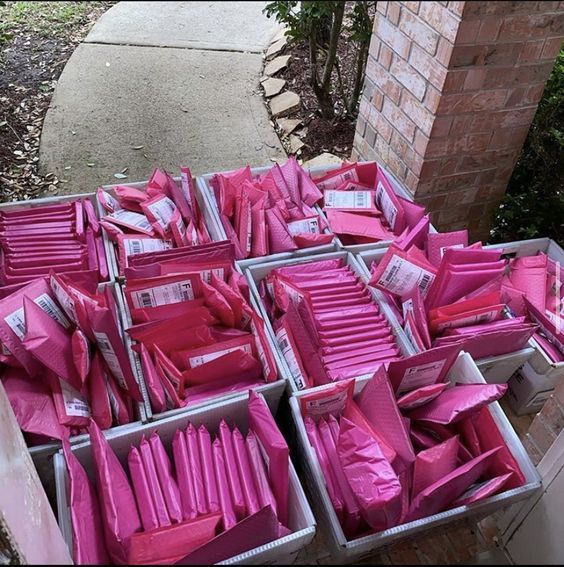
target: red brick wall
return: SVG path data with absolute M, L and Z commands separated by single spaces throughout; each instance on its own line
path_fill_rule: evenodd
M 470 229 L 473 237 L 487 240 L 491 213 L 499 204 L 527 133 L 564 36 L 564 2 L 378 2 L 352 158 L 378 160 L 386 164 L 415 195 L 416 200 L 427 205 L 432 212 L 434 224 L 443 230 Z

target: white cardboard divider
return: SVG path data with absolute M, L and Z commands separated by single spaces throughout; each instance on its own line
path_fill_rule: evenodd
M 341 562 L 359 561 L 382 546 L 467 517 L 485 516 L 511 504 L 529 497 L 541 486 L 541 479 L 517 435 L 497 402 L 490 404 L 489 410 L 507 446 L 519 465 L 526 481 L 523 486 L 503 492 L 471 505 L 458 507 L 421 519 L 353 540 L 347 540 L 340 525 L 329 497 L 316 453 L 309 441 L 300 409 L 299 397 L 314 390 L 306 390 L 291 396 L 290 403 L 293 417 L 296 424 L 300 459 L 304 466 L 305 480 L 311 492 L 316 516 L 328 537 L 334 552 Z M 453 383 L 485 383 L 484 379 L 468 353 L 461 353 L 448 374 L 448 379 Z M 361 380 L 356 384 L 355 395 L 365 386 L 368 380 Z M 327 388 L 329 386 L 319 386 L 316 390 Z
M 216 217 L 211 214 L 205 202 L 205 198 L 201 191 L 196 178 L 192 178 L 195 196 L 212 240 L 217 241 L 225 240 L 223 229 L 216 223 Z M 110 272 L 113 280 L 123 280 L 123 277 L 119 275 L 119 266 L 116 248 L 107 235 L 104 229 L 102 230 Z M 102 186 L 103 189 L 115 197 L 114 187 L 117 185 L 134 188 L 140 190 L 144 190 L 149 180 L 137 182 L 116 184 Z M 98 201 L 94 192 L 94 199 L 100 219 L 108 214 Z M 181 185 L 181 177 L 177 176 L 172 178 L 180 188 Z
M 329 244 L 325 245 L 301 249 L 291 252 L 278 253 L 256 258 L 250 258 L 237 261 L 238 265 L 243 269 L 253 264 L 268 261 L 272 261 L 305 256 L 322 253 L 330 252 L 338 248 L 337 237 L 334 237 L 333 242 Z M 210 181 L 215 173 L 210 173 L 198 177 L 197 180 L 200 190 L 203 195 L 209 214 L 214 217 L 216 225 L 218 226 L 223 240 L 227 239 L 219 214 L 219 210 L 213 189 L 210 185 Z M 251 169 L 252 176 L 255 176 L 267 173 L 271 168 L 272 166 L 257 167 Z M 333 165 L 321 168 L 311 168 L 311 172 L 317 171 L 320 173 L 333 169 L 337 169 L 340 165 L 333 164 Z M 313 208 L 317 210 L 318 214 L 324 216 L 320 208 L 316 204 Z M 225 172 L 216 172 L 219 173 L 227 173 Z
M 137 380 L 142 386 L 142 392 L 144 400 L 144 405 L 146 417 L 143 421 L 147 421 L 160 420 L 172 416 L 182 414 L 189 410 L 207 406 L 215 403 L 220 400 L 233 398 L 240 395 L 242 391 L 236 391 L 211 397 L 196 403 L 192 403 L 184 407 L 166 411 L 158 414 L 153 413 L 143 373 L 139 355 L 132 348 L 133 342 L 127 333 L 124 333 L 124 340 L 131 362 L 133 370 Z M 274 382 L 264 384 L 254 388 L 255 391 L 264 395 L 267 400 L 275 402 L 277 407 L 285 389 L 285 377 L 280 374 L 279 379 Z M 133 325 L 129 308 L 126 301 L 120 284 L 116 284 L 118 303 L 122 319 L 123 329 L 127 329 Z M 278 363 L 275 344 L 267 327 L 265 327 L 265 333 L 269 346 L 275 357 L 276 362 Z M 253 307 L 257 313 L 262 316 L 259 310 Z
M 58 441 L 48 443 L 29 447 L 29 451 L 45 489 L 50 497 L 54 495 L 55 491 L 52 461 L 53 456 L 61 447 L 61 443 Z M 126 431 L 137 426 L 147 419 L 146 408 L 144 403 L 134 404 L 137 421 L 127 424 L 112 427 L 109 431 Z M 117 283 L 101 284 L 102 291 L 106 285 L 110 286 L 114 294 L 116 301 L 119 306 L 121 291 Z M 81 443 L 88 439 L 88 434 L 70 436 L 69 440 L 72 445 Z M 118 315 L 118 320 L 120 327 L 119 331 L 124 341 L 127 339 L 123 330 L 123 320 Z M 138 381 L 144 398 L 147 392 L 144 388 L 144 383 Z
M 532 338 L 529 342 L 529 346 L 514 352 L 496 356 L 489 357 L 477 360 L 476 363 L 488 383 L 506 383 L 512 375 L 530 359 L 534 352 Z M 374 249 L 370 250 L 366 250 L 357 255 L 358 262 L 369 278 L 371 266 L 374 261 L 379 262 L 385 254 L 388 249 Z M 388 297 L 384 301 L 389 302 Z
M 203 408 L 191 409 L 181 414 L 165 418 L 153 424 L 139 425 L 135 428 L 126 432 L 105 432 L 108 442 L 122 464 L 127 471 L 127 457 L 131 444 L 138 445 L 143 436 L 150 436 L 152 432 L 158 430 L 160 437 L 169 453 L 174 434 L 177 429 L 185 429 L 189 421 L 197 428 L 203 423 L 212 434 L 217 433 L 220 421 L 224 418 L 230 426 L 236 425 L 244 435 L 248 429 L 248 393 L 229 400 L 224 400 Z M 294 467 L 290 461 L 289 524 L 291 534 L 270 543 L 225 560 L 220 564 L 291 564 L 300 550 L 312 541 L 316 530 L 316 522 Z M 59 453 L 55 457 L 54 471 L 57 489 L 57 503 L 59 523 L 68 547 L 72 551 L 72 528 L 69 505 L 69 481 L 63 454 Z M 91 479 L 94 480 L 94 468 L 90 441 L 72 446 L 72 450 Z M 266 399 L 274 414 L 273 405 Z
M 258 290 L 259 283 L 273 270 L 281 267 L 323 260 L 341 259 L 361 278 L 364 283 L 368 281 L 366 275 L 352 254 L 345 251 L 327 253 L 305 257 L 267 262 L 248 266 L 245 272 L 249 285 L 252 298 L 265 322 L 274 342 L 281 374 L 285 376 L 288 383 L 288 392 L 293 393 L 299 391 L 288 365 L 279 347 L 265 307 Z M 384 302 L 382 293 L 378 290 L 368 287 L 375 301 L 388 321 L 390 327 L 397 340 L 398 345 L 403 355 L 408 356 L 415 354 L 414 350 L 394 314 Z
M 564 251 L 554 240 L 547 238 L 534 239 L 498 244 L 486 246 L 487 249 L 502 249 L 505 254 L 517 257 L 532 256 L 536 255 L 540 252 L 544 252 L 548 257 L 564 266 Z M 553 362 L 546 354 L 544 350 L 533 337 L 529 343 L 534 348 L 534 352 L 528 361 L 535 373 L 551 378 L 564 377 L 564 362 Z

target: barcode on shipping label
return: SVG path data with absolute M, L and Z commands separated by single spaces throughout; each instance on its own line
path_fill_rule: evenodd
M 50 282 L 51 288 L 57 300 L 62 307 L 65 312 L 71 319 L 73 323 L 78 324 L 78 317 L 77 315 L 74 301 L 66 291 L 59 283 L 55 277 L 51 275 Z
M 123 210 L 118 210 L 110 214 L 109 218 L 118 220 L 123 223 L 131 226 L 136 227 L 145 231 L 152 231 L 152 227 L 147 218 L 142 214 L 122 209 Z
M 332 191 L 326 191 L 324 197 L 324 205 L 326 209 L 368 209 L 372 208 L 372 191 Z
M 312 218 L 303 219 L 290 222 L 287 226 L 290 233 L 293 236 L 304 233 L 317 234 L 319 233 L 319 222 L 318 217 L 310 217 Z
M 118 381 L 120 386 L 127 391 L 127 385 L 120 363 L 113 347 L 106 333 L 102 332 L 94 332 L 94 334 L 98 347 L 112 374 Z
M 350 169 L 340 174 L 330 178 L 324 181 L 317 183 L 319 189 L 324 190 L 328 190 L 335 189 L 342 185 L 346 182 L 350 181 L 359 182 L 358 174 L 356 169 Z
M 188 363 L 191 369 L 197 367 L 221 357 L 235 351 L 240 350 L 252 356 L 252 349 L 249 343 L 245 344 L 220 350 L 210 353 L 193 357 L 188 357 Z
M 329 413 L 334 414 L 342 412 L 344 410 L 348 396 L 348 390 L 337 392 L 338 393 L 328 393 L 325 398 L 309 400 L 305 399 L 305 406 L 307 414 L 314 416 L 322 416 Z M 319 392 L 318 396 L 322 394 Z
M 73 387 L 64 380 L 59 377 L 59 381 L 64 402 L 65 412 L 68 416 L 74 416 L 88 418 L 91 416 L 90 408 L 88 403 L 84 397 Z
M 439 252 L 440 250 L 440 258 L 442 259 L 446 250 L 449 249 L 459 249 L 464 248 L 464 245 L 462 244 L 454 244 L 456 245 L 452 245 L 440 247 Z
M 167 197 L 164 196 L 156 201 L 148 205 L 147 206 L 151 212 L 158 220 L 165 230 L 167 230 L 169 226 L 172 216 L 176 209 L 176 207 L 173 201 Z
M 136 291 L 131 293 L 133 304 L 135 309 L 149 308 L 178 303 L 185 301 L 189 301 L 194 299 L 194 293 L 191 279 L 181 281 Z
M 425 297 L 435 277 L 432 273 L 394 254 L 386 267 L 378 283 L 388 291 L 399 295 L 403 295 L 411 291 L 417 284 L 423 297 Z
M 432 362 L 408 368 L 405 373 L 398 389 L 398 393 L 409 390 L 415 389 L 419 387 L 436 383 L 446 362 L 446 358 L 441 360 Z
M 289 340 L 287 332 L 282 326 L 276 333 L 277 342 L 288 365 L 292 377 L 298 389 L 305 389 L 307 385 L 306 381 L 301 371 L 300 366 Z
M 44 293 L 33 300 L 39 307 L 53 319 L 66 328 L 70 328 L 70 323 L 63 313 L 53 300 L 48 294 Z M 26 331 L 24 308 L 22 307 L 5 317 L 4 320 L 21 341 L 24 338 Z
M 124 245 L 126 264 L 129 256 L 150 252 L 166 250 L 172 248 L 171 243 L 161 239 L 153 239 L 149 238 L 145 239 L 129 238 L 123 241 Z
M 386 220 L 390 226 L 392 230 L 395 228 L 395 224 L 398 211 L 384 187 L 382 183 L 378 182 L 375 199 L 378 207 L 382 212 Z

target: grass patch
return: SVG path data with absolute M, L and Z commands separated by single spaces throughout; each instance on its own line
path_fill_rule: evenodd
M 108 6 L 114 3 L 101 1 L 83 2 L 57 1 L 52 2 L 32 1 L 15 1 L 11 2 L 0 2 L 0 44 L 8 41 L 16 34 L 28 33 L 45 37 L 51 37 L 63 35 L 67 35 L 87 23 L 89 14 L 98 6 Z

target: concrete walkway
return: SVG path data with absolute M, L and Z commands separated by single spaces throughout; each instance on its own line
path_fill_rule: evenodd
M 121 182 L 113 176 L 125 170 L 128 182 L 146 179 L 156 166 L 177 172 L 180 165 L 187 165 L 197 174 L 249 164 L 260 165 L 271 163 L 270 158 L 280 158 L 285 154 L 272 127 L 258 87 L 263 65 L 262 53 L 279 28 L 277 24 L 262 14 L 263 2 L 120 2 L 103 15 L 85 40 L 72 55 L 60 78 L 44 123 L 40 149 L 40 164 L 42 173 L 52 172 L 67 182 L 59 185 L 59 192 L 71 193 L 95 190 L 98 185 Z

